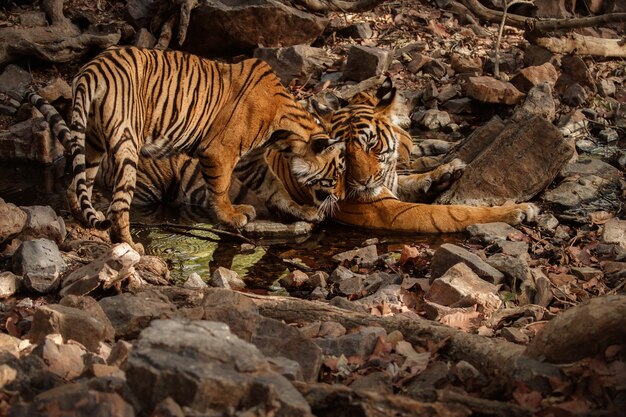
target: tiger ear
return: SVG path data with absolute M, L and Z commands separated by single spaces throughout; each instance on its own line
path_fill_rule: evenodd
M 319 121 L 321 125 L 325 125 L 330 123 L 330 119 L 334 111 L 332 108 L 321 103 L 315 98 L 311 98 L 310 103 L 314 117 Z
M 323 138 L 319 138 L 311 140 L 311 149 L 314 154 L 319 154 L 332 147 L 345 148 L 344 142 L 339 139 Z
M 393 83 L 390 77 L 386 77 L 383 83 L 379 88 L 376 93 L 376 97 L 378 98 L 378 103 L 376 107 L 377 112 L 391 112 L 397 96 L 397 89 L 393 85 Z

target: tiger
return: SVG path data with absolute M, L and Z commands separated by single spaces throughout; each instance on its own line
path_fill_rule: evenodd
M 343 143 L 340 142 L 323 150 L 318 166 L 306 168 L 306 175 L 296 176 L 291 169 L 292 158 L 278 151 L 274 151 L 258 148 L 243 156 L 235 168 L 230 191 L 231 199 L 244 201 L 258 208 L 262 205 L 272 213 L 310 222 L 321 221 L 335 209 L 336 203 L 342 196 L 342 174 L 345 167 Z M 210 202 L 203 176 L 198 161 L 186 154 L 178 154 L 169 158 L 157 159 L 141 158 L 138 164 L 136 189 L 132 202 L 133 206 L 145 207 L 163 203 L 174 206 L 187 206 L 197 208 L 195 214 L 206 214 L 204 209 Z M 58 110 L 36 92 L 28 91 L 22 101 L 30 104 L 40 112 L 48 123 L 55 138 L 69 151 L 69 128 Z M 114 183 L 114 168 L 105 153 L 95 180 L 97 184 L 106 189 L 111 189 Z
M 128 47 L 114 47 L 104 51 L 82 67 L 73 83 L 73 98 L 67 143 L 72 161 L 72 181 L 67 192 L 70 208 L 74 216 L 93 228 L 110 229 L 111 242 L 126 242 L 136 247 L 130 235 L 129 210 L 136 188 L 138 164 L 141 158 L 165 158 L 180 154 L 188 155 L 197 160 L 204 181 L 208 201 L 219 222 L 238 229 L 255 217 L 254 207 L 247 205 L 233 205 L 228 196 L 232 174 L 242 155 L 258 148 L 278 150 L 292 159 L 292 173 L 299 179 L 305 179 L 322 164 L 330 148 L 339 147 L 339 143 L 332 140 L 313 116 L 300 105 L 281 83 L 267 63 L 257 59 L 249 59 L 233 64 L 220 63 L 179 51 Z M 105 154 L 114 172 L 111 202 L 106 217 L 93 208 L 91 197 L 95 176 Z
M 374 106 L 370 99 L 356 98 L 356 102 L 335 110 L 322 105 L 314 99 L 311 103 L 313 110 L 331 136 L 343 140 L 346 146 L 345 198 L 339 202 L 338 210 L 333 214 L 333 219 L 342 223 L 366 228 L 421 233 L 437 233 L 460 232 L 472 224 L 492 222 L 504 222 L 515 225 L 525 220 L 532 221 L 539 211 L 538 207 L 531 203 L 513 204 L 496 207 L 475 207 L 463 205 L 436 205 L 415 203 L 411 201 L 412 196 L 419 194 L 435 180 L 444 180 L 462 170 L 465 164 L 458 159 L 439 166 L 433 172 L 407 175 L 399 175 L 397 170 L 400 156 L 400 149 L 405 148 L 403 159 L 411 152 L 410 135 L 392 121 L 397 91 L 388 77 L 376 93 L 377 100 Z

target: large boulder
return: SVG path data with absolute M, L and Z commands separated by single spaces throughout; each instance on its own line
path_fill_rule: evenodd
M 299 392 L 282 376 L 271 370 L 269 363 L 255 346 L 236 337 L 224 323 L 205 321 L 195 321 L 155 320 L 141 334 L 135 347 L 129 356 L 126 368 L 127 386 L 137 401 L 140 413 L 147 415 L 163 398 L 171 397 L 177 404 L 189 408 L 199 415 L 220 415 L 235 411 L 243 411 L 255 408 L 264 409 L 271 407 L 276 416 L 312 416 L 309 405 Z
M 296 9 L 276 0 L 210 0 L 195 8 L 192 13 L 186 38 L 182 48 L 188 51 L 205 56 L 225 54 L 231 55 L 237 52 L 249 52 L 258 46 L 271 47 L 287 46 L 312 43 L 321 34 L 328 23 L 328 19 Z
M 296 45 L 283 48 L 257 48 L 254 52 L 254 57 L 261 59 L 267 62 L 277 74 L 284 85 L 289 85 L 295 79 L 299 79 L 299 84 L 304 85 L 309 78 L 317 79 L 326 68 L 332 65 L 334 60 L 332 56 L 322 48 L 316 48 L 306 45 Z

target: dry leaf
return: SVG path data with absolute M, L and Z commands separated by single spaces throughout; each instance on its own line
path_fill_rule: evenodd
M 481 319 L 480 318 L 481 314 L 477 311 L 458 311 L 460 312 L 453 313 L 446 315 L 439 320 L 441 323 L 447 325 L 451 327 L 457 328 L 466 332 L 472 332 L 478 329 L 481 323 Z

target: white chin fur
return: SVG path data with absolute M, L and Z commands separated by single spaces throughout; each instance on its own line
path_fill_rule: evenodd
M 310 172 L 310 164 L 300 158 L 293 158 L 292 163 L 292 169 L 293 173 L 297 176 L 300 176 Z

